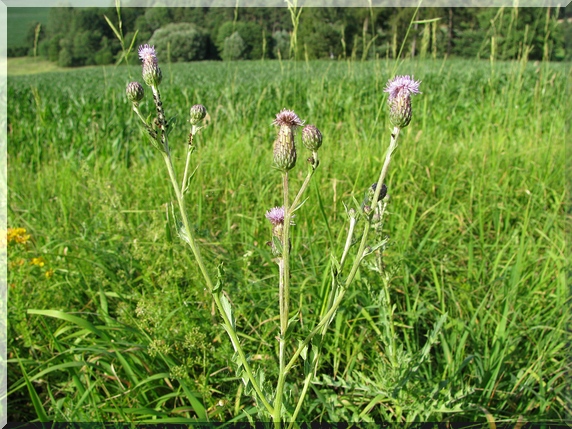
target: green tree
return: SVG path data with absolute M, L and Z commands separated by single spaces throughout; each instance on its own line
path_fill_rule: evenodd
M 287 31 L 283 30 L 279 30 L 272 33 L 273 43 L 273 54 L 274 58 L 280 58 L 285 59 L 289 58 L 290 35 Z
M 233 34 L 225 39 L 223 49 L 221 53 L 221 56 L 223 59 L 228 61 L 244 59 L 246 49 L 246 45 L 244 41 L 238 32 L 234 32 Z
M 331 58 L 332 56 L 336 58 L 342 54 L 343 45 L 342 42 L 342 30 L 344 23 L 340 8 L 308 8 L 303 11 L 301 16 L 298 39 L 298 57 L 303 59 L 306 53 L 310 59 L 319 58 Z
M 150 30 L 154 31 L 168 24 L 173 22 L 173 18 L 170 12 L 170 8 L 160 7 L 152 7 L 147 9 L 144 15 L 147 24 Z
M 263 37 L 266 38 L 265 43 L 267 47 L 272 43 L 271 35 L 264 32 L 262 26 L 255 22 L 239 22 L 226 21 L 219 29 L 215 44 L 216 43 L 220 56 L 225 49 L 225 41 L 235 33 L 239 34 L 244 43 L 244 51 L 242 55 L 242 59 L 260 59 L 263 55 Z M 267 48 L 265 53 L 267 56 L 269 51 Z
M 158 54 L 163 61 L 167 59 L 167 52 L 170 52 L 170 57 L 171 61 L 191 61 L 204 59 L 206 55 L 207 40 L 207 36 L 205 32 L 193 24 L 187 23 L 179 23 L 175 24 L 169 24 L 155 31 L 148 43 L 156 47 Z

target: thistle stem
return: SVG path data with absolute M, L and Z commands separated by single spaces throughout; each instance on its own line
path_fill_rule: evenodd
M 306 190 L 315 171 L 318 165 L 316 161 L 309 168 L 305 179 L 299 191 L 293 201 L 291 205 L 291 210 L 296 210 L 297 207 L 303 194 Z M 317 159 L 317 155 L 316 153 L 316 157 Z
M 283 172 L 283 193 L 284 221 L 282 234 L 282 255 L 280 263 L 280 289 L 279 293 L 280 309 L 280 327 L 279 350 L 279 376 L 276 389 L 276 394 L 274 404 L 274 410 L 273 419 L 275 427 L 279 428 L 281 421 L 281 413 L 284 387 L 285 383 L 285 363 L 286 359 L 285 354 L 285 349 L 286 333 L 288 326 L 289 302 L 290 266 L 290 248 L 289 229 L 291 216 L 289 202 L 289 186 L 288 171 Z
M 304 380 L 303 388 L 299 399 L 294 412 L 292 416 L 292 419 L 288 427 L 288 429 L 292 429 L 292 428 L 295 423 L 298 414 L 301 409 L 304 400 L 311 380 L 313 376 L 313 372 L 309 372 L 306 376 Z
M 137 105 L 134 103 L 132 107 L 134 112 L 136 113 L 139 118 L 148 129 L 149 127 L 146 121 L 143 117 L 139 109 L 138 105 Z
M 371 217 L 365 223 L 361 241 L 357 254 L 349 274 L 344 283 L 342 289 L 339 294 L 333 301 L 329 309 L 315 327 L 299 345 L 292 357 L 284 369 L 285 373 L 289 372 L 304 349 L 321 329 L 328 324 L 332 316 L 334 315 L 342 301 L 346 291 L 349 286 L 353 281 L 362 261 L 371 224 Z M 374 194 L 373 201 L 378 200 L 382 185 L 388 170 L 391 159 L 391 155 L 397 146 L 397 142 L 400 130 L 398 127 L 394 127 L 391 137 L 390 145 L 387 151 L 385 161 L 380 173 L 376 190 Z
M 343 267 L 351 246 L 357 220 L 355 217 L 350 217 L 350 223 L 347 237 L 342 256 L 340 262 L 340 271 L 343 270 Z
M 188 175 L 189 168 L 191 156 L 193 151 L 194 151 L 193 140 L 194 136 L 193 129 L 189 134 L 189 139 L 188 143 L 187 154 L 183 178 L 181 186 L 181 189 L 183 193 L 184 194 L 187 187 Z
M 213 293 L 214 285 L 212 280 L 207 270 L 199 249 L 194 238 L 188 219 L 182 191 L 178 184 L 169 149 L 164 116 L 160 95 L 156 87 L 152 87 L 159 122 L 162 132 L 161 141 L 165 150 L 163 154 L 164 159 L 173 187 L 177 200 L 188 244 L 196 260 L 207 286 L 213 297 L 217 308 L 223 320 L 225 328 L 253 387 L 263 405 L 272 416 L 274 409 L 266 399 L 254 376 L 236 333 L 223 307 L 219 294 Z

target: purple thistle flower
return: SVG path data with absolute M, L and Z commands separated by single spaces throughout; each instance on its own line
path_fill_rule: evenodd
M 145 45 L 140 45 L 138 52 L 139 58 L 144 62 L 142 63 L 151 62 L 154 64 L 157 64 L 157 60 L 156 53 L 154 46 L 151 46 L 147 44 L 143 44 Z
M 147 44 L 139 46 L 138 53 L 139 57 L 142 61 L 142 73 L 143 79 L 147 85 L 153 87 L 157 87 L 161 83 L 162 79 L 162 73 L 158 65 L 158 61 L 156 56 L 156 52 L 154 47 Z
M 397 76 L 395 77 L 387 83 L 384 92 L 389 93 L 389 102 L 396 98 L 400 95 L 405 96 L 409 96 L 412 94 L 420 94 L 419 87 L 421 81 L 415 81 L 414 78 L 407 75 L 404 76 Z
M 284 207 L 275 207 L 270 210 L 266 212 L 265 216 L 274 226 L 278 225 L 282 225 L 284 222 L 284 215 L 285 217 Z
M 298 117 L 294 111 L 284 109 L 279 113 L 277 114 L 275 119 L 272 124 L 279 126 L 287 126 L 292 128 L 303 125 L 303 121 Z

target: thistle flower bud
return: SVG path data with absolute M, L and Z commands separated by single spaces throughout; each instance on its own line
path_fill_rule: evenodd
M 162 72 L 158 66 L 158 62 L 155 51 L 154 47 L 146 44 L 140 46 L 138 51 L 139 57 L 142 61 L 142 73 L 143 79 L 148 86 L 157 87 L 161 83 L 162 79 Z
M 302 133 L 302 140 L 305 147 L 309 150 L 315 152 L 321 147 L 322 143 L 322 134 L 316 126 L 312 125 L 308 125 L 303 128 Z
M 281 127 L 277 138 L 274 143 L 274 147 L 273 154 L 275 167 L 282 171 L 287 171 L 291 169 L 296 165 L 297 155 L 294 139 L 293 131 L 288 127 Z
M 390 108 L 390 112 L 389 116 L 391 123 L 395 126 L 399 128 L 405 128 L 410 122 L 412 117 L 411 102 L 411 96 L 404 96 L 396 98 L 389 104 Z
M 136 104 L 142 100 L 144 96 L 144 89 L 142 85 L 138 82 L 131 82 L 127 85 L 126 89 L 126 93 L 127 97 L 132 103 Z
M 162 80 L 162 74 L 161 70 L 156 63 L 144 62 L 143 65 L 143 69 L 142 73 L 143 79 L 148 86 L 154 87 L 158 87 Z
M 199 104 L 192 106 L 190 110 L 190 121 L 191 125 L 196 125 L 206 117 L 207 111 L 205 107 L 202 105 Z
M 412 115 L 411 102 L 411 95 L 420 94 L 419 87 L 420 81 L 415 81 L 411 76 L 397 76 L 388 82 L 384 91 L 385 92 L 389 93 L 388 102 L 390 112 L 389 113 L 390 120 L 393 125 L 399 128 L 404 128 L 410 123 Z
M 280 126 L 277 138 L 274 143 L 274 151 L 273 153 L 275 166 L 280 170 L 285 172 L 291 169 L 295 166 L 297 157 L 296 148 L 294 138 L 294 132 L 297 127 L 303 125 L 303 123 L 293 111 L 283 109 L 277 116 L 273 124 Z

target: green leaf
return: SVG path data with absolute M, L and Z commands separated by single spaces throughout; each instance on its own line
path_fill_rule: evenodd
M 233 330 L 235 329 L 235 323 L 232 312 L 232 308 L 230 302 L 227 297 L 223 294 L 221 294 L 220 297 L 221 303 L 224 311 L 231 325 Z
M 110 27 L 118 39 L 121 43 L 123 42 L 121 34 L 119 32 L 110 20 L 105 14 L 104 17 L 107 23 Z
M 172 129 L 173 129 L 177 122 L 177 116 L 174 116 L 166 120 L 166 135 L 169 136 Z
M 154 148 L 163 153 L 166 153 L 166 151 L 163 145 L 159 140 L 158 142 L 158 136 L 157 138 L 153 138 L 150 136 L 149 135 L 151 143 Z
M 40 310 L 30 309 L 26 312 L 29 314 L 33 314 L 46 316 L 55 318 L 70 322 L 97 335 L 99 337 L 104 340 L 109 341 L 108 335 L 102 331 L 98 329 L 91 323 L 79 317 L 75 316 L 56 310 Z
M 207 422 L 209 421 L 208 416 L 205 409 L 203 405 L 199 400 L 192 392 L 186 384 L 185 381 L 181 379 L 177 379 L 182 387 L 185 393 L 187 398 L 191 404 L 195 413 L 196 413 L 199 420 Z
M 21 369 L 32 403 L 37 415 L 40 422 L 46 422 L 50 421 L 44 409 L 40 398 L 31 382 L 23 365 L 20 360 L 18 355 L 16 351 L 15 351 L 17 359 Z
M 135 44 L 136 38 L 138 34 L 139 30 L 135 30 L 137 31 L 135 32 L 129 47 L 127 53 L 128 54 L 130 53 L 133 48 L 134 44 Z
M 288 320 L 287 324 L 287 328 L 284 337 L 287 339 L 296 325 L 296 323 L 299 319 L 299 315 L 297 314 L 296 314 Z
M 305 345 L 300 354 L 300 355 L 304 361 L 305 360 L 307 359 L 308 345 Z M 299 348 L 302 345 L 303 341 L 300 340 L 298 346 Z
M 339 262 L 333 254 L 330 254 L 331 264 L 331 269 L 332 275 L 335 279 L 341 272 L 341 267 Z
M 274 236 L 272 237 L 273 247 L 275 248 L 279 255 L 282 255 L 283 251 L 283 248 L 281 240 L 278 237 Z
M 212 292 L 214 294 L 218 294 L 222 291 L 223 279 L 224 272 L 223 263 L 222 263 L 217 266 L 217 280 Z

